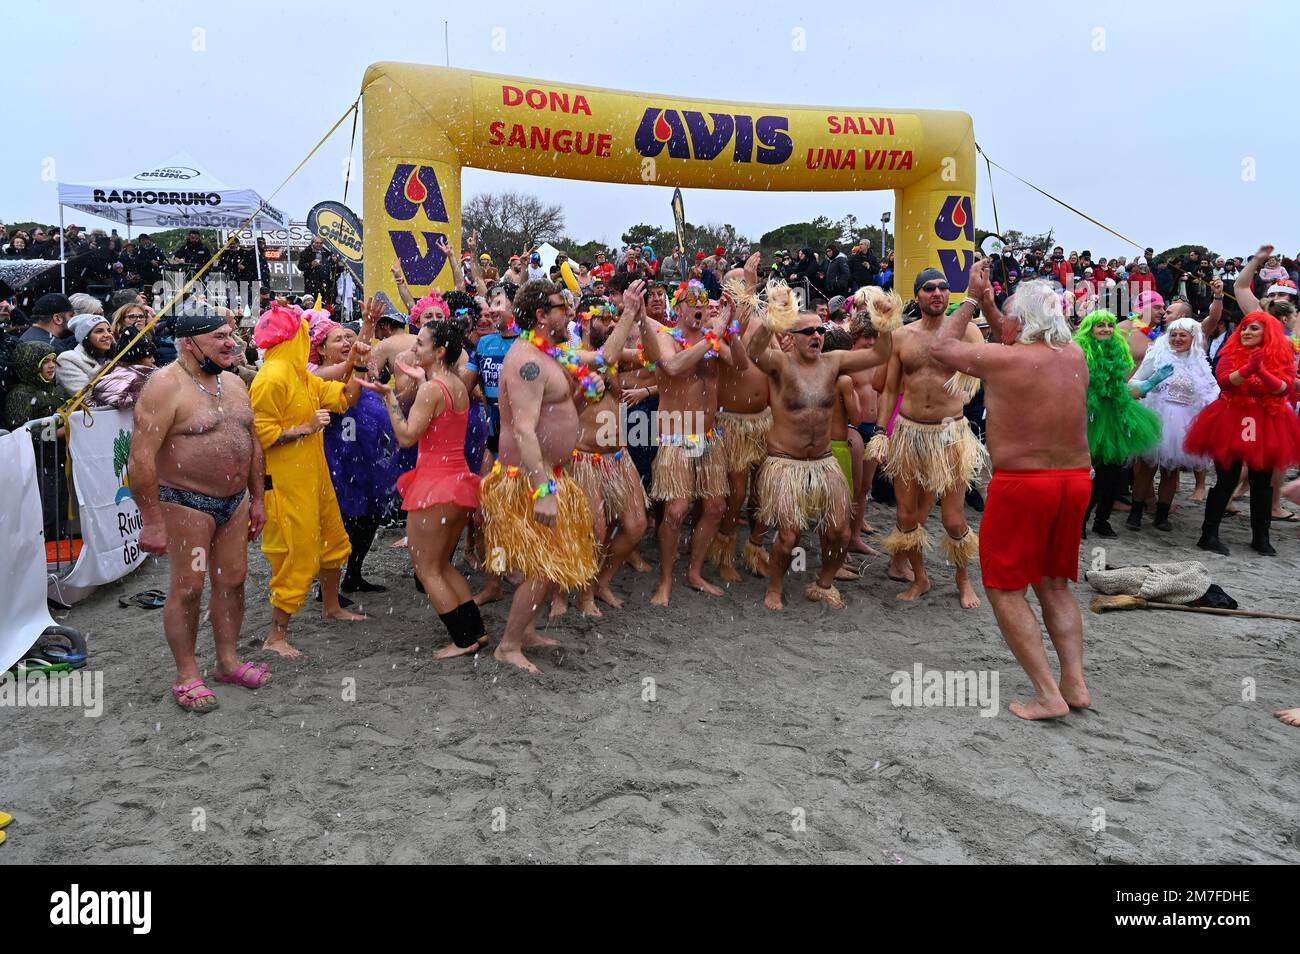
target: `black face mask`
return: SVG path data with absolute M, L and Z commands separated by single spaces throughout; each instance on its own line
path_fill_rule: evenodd
M 203 358 L 199 365 L 199 369 L 205 374 L 214 376 L 218 376 L 227 369 L 218 364 L 205 353 L 196 343 L 195 347 Z

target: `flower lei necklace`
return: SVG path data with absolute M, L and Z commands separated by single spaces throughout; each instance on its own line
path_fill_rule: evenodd
M 599 375 L 581 363 L 577 355 L 577 349 L 571 345 L 558 346 L 546 341 L 533 328 L 521 333 L 520 339 L 532 345 L 555 360 L 574 378 L 579 382 L 586 400 L 592 403 L 601 399 L 602 393 Z

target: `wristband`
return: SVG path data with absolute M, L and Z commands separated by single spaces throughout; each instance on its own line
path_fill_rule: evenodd
M 532 493 L 532 500 L 535 502 L 540 500 L 547 496 L 557 493 L 557 482 L 553 479 L 537 486 Z
M 968 303 L 977 308 L 979 307 L 979 302 L 975 299 L 968 296 L 963 299 L 961 305 L 969 304 Z

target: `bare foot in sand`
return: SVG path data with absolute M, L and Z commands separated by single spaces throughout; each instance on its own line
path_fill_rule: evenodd
M 627 558 L 627 563 L 636 573 L 646 573 L 651 572 L 652 566 L 639 554 L 634 552 Z
M 719 575 L 725 581 L 731 583 L 738 583 L 742 582 L 742 577 L 735 567 L 727 564 L 724 564 L 719 567 Z
M 982 604 L 971 583 L 968 576 L 962 576 L 957 579 L 957 584 L 960 606 L 965 609 L 979 608 Z
M 434 653 L 434 659 L 446 659 L 475 654 L 485 648 L 490 641 L 490 636 L 484 635 L 472 645 L 464 648 L 456 646 L 454 643 Z
M 603 617 L 603 613 L 596 604 L 595 598 L 593 593 L 589 591 L 580 596 L 577 604 L 579 612 L 584 616 L 593 617 Z
M 483 589 L 473 596 L 472 598 L 476 605 L 481 606 L 500 600 L 502 597 L 502 591 L 500 581 L 498 577 L 489 577 Z
M 567 611 L 567 594 L 558 590 L 553 598 L 549 614 L 549 619 L 556 619 L 562 617 Z
M 914 575 L 909 562 L 904 555 L 895 555 L 890 561 L 887 567 L 887 574 L 888 578 L 897 582 L 914 582 Z
M 608 584 L 603 585 L 598 585 L 595 591 L 596 598 L 615 609 L 621 609 L 623 606 L 623 601 L 613 593 Z
M 1201 486 L 1194 489 L 1194 490 L 1189 499 L 1194 502 L 1204 502 L 1208 493 L 1204 486 Z
M 834 580 L 839 581 L 855 581 L 860 579 L 860 569 L 846 563 L 835 573 Z
M 356 614 L 344 609 L 340 608 L 336 610 L 326 610 L 322 611 L 322 618 L 343 621 L 363 621 L 368 619 L 368 616 L 361 614 Z
M 282 632 L 277 636 L 273 628 L 272 634 L 268 636 L 262 648 L 276 653 L 286 658 L 294 659 L 302 657 L 302 652 L 288 642 L 286 635 Z
M 723 590 L 706 580 L 700 575 L 687 574 L 686 583 L 690 588 L 708 595 L 717 596 L 721 596 L 725 595 Z
M 541 674 L 541 671 L 526 658 L 521 650 L 504 651 L 500 646 L 494 651 L 493 657 L 501 662 L 513 665 L 531 674 Z
M 669 605 L 672 588 L 672 583 L 671 582 L 661 582 L 656 588 L 650 601 L 651 605 L 655 606 L 666 607 Z
M 559 641 L 542 635 L 534 627 L 530 627 L 524 630 L 522 638 L 522 646 L 531 648 L 556 646 L 560 645 Z
M 406 549 L 409 547 L 408 536 L 404 536 L 390 546 L 390 549 Z
M 764 604 L 767 609 L 776 611 L 780 611 L 784 609 L 783 600 L 783 595 L 781 591 L 774 591 L 768 590 L 765 596 Z
M 1069 705 L 1058 695 L 1056 700 L 1040 700 L 1036 697 L 1026 704 L 1012 702 L 1008 707 L 1012 714 L 1029 721 L 1059 718 L 1068 714 L 1070 710 Z
M 1277 710 L 1274 714 L 1278 719 L 1286 724 L 1293 726 L 1300 726 L 1300 708 Z
M 1086 709 L 1091 707 L 1091 697 L 1088 689 L 1082 680 L 1076 683 L 1072 683 L 1064 680 L 1059 685 L 1060 694 L 1070 708 L 1079 709 Z
M 860 554 L 872 557 L 877 557 L 881 555 L 879 551 L 868 545 L 859 538 L 855 538 L 854 542 L 851 542 L 848 547 L 848 552 Z
M 864 534 L 876 535 L 879 532 L 876 528 L 869 524 L 864 522 L 860 532 Z
M 922 576 L 919 580 L 914 580 L 907 588 L 896 595 L 896 599 L 902 601 L 914 601 L 929 592 L 932 587 L 930 580 L 926 576 Z

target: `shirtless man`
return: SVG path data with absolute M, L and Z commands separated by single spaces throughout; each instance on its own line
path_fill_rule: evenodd
M 849 551 L 875 557 L 880 554 L 861 539 L 862 534 L 875 532 L 865 519 L 870 490 L 878 465 L 874 458 L 865 453 L 865 446 L 875 434 L 878 415 L 878 393 L 874 385 L 875 378 L 888 367 L 852 372 L 849 376 L 856 394 L 862 422 L 854 426 L 864 447 L 854 464 L 855 479 Z M 879 334 L 864 313 L 857 313 L 850 319 L 848 328 L 853 350 L 872 349 L 877 345 Z
M 703 323 L 710 297 L 701 284 L 693 280 L 676 297 L 678 327 L 671 330 L 644 315 L 640 322 L 644 355 L 655 364 L 660 388 L 659 421 L 659 449 L 655 459 L 651 497 L 666 504 L 658 530 L 660 564 L 658 585 L 652 597 L 651 605 L 668 606 L 673 582 L 673 570 L 684 520 L 696 501 L 701 502 L 690 544 L 687 586 L 712 596 L 722 596 L 723 591 L 703 577 L 703 566 L 726 507 L 727 481 L 722 445 L 714 431 L 718 409 L 719 364 L 745 361 L 743 343 L 738 334 L 730 334 L 731 308 L 721 309 L 711 329 Z
M 240 663 L 236 647 L 244 616 L 244 586 L 249 542 L 258 536 L 264 524 L 264 457 L 253 430 L 253 413 L 247 389 L 238 376 L 227 371 L 238 359 L 236 340 L 227 323 L 214 311 L 196 308 L 172 319 L 179 358 L 150 377 L 135 407 L 129 467 L 131 491 L 143 519 L 138 545 L 147 553 L 168 553 L 170 580 L 163 616 L 165 635 L 178 669 L 172 696 L 182 708 L 201 714 L 217 707 L 217 699 L 201 678 L 195 652 L 205 570 L 211 581 L 210 611 L 216 650 L 215 680 L 258 689 L 271 679 L 264 664 Z
M 523 333 L 506 354 L 499 378 L 501 432 L 499 461 L 481 484 L 480 497 L 484 513 L 486 543 L 491 560 L 500 556 L 504 570 L 521 572 L 524 580 L 515 592 L 502 639 L 493 656 L 534 674 L 540 671 L 524 656 L 524 648 L 557 644 L 536 631 L 535 619 L 556 586 L 569 590 L 582 589 L 598 574 L 591 513 L 584 491 L 562 470 L 570 461 L 577 442 L 579 414 L 575 405 L 575 383 L 572 374 L 544 350 L 566 345 L 573 310 L 559 288 L 545 279 L 528 282 L 515 296 L 515 319 Z
M 725 363 L 718 368 L 719 405 L 718 420 L 727 473 L 728 491 L 726 506 L 710 555 L 723 580 L 734 583 L 742 581 L 735 567 L 735 533 L 750 484 L 751 471 L 763 463 L 767 455 L 767 436 L 772 424 L 767 374 L 752 361 Z M 766 576 L 769 557 L 761 545 L 767 527 L 753 517 L 741 559 L 754 574 Z M 743 270 L 735 269 L 727 273 L 726 280 L 741 279 L 752 293 L 758 288 L 761 253 L 755 252 L 746 262 Z M 734 312 L 742 342 L 747 345 L 760 323 L 752 320 L 754 311 L 737 303 Z
M 618 374 L 612 370 L 605 374 L 605 391 L 598 401 L 582 400 L 579 410 L 579 431 L 569 473 L 586 492 L 592 515 L 595 539 L 601 544 L 605 557 L 596 581 L 579 597 L 579 610 L 587 615 L 602 616 L 596 598 L 617 609 L 623 604 L 610 588 L 610 581 L 643 537 L 647 526 L 643 487 L 627 448 L 621 413 L 622 396 Z M 623 354 L 627 337 L 643 305 L 644 282 L 636 279 L 626 291 L 623 311 L 615 321 L 613 304 L 606 299 L 587 296 L 579 304 L 579 319 L 582 329 L 584 351 L 609 351 L 610 355 Z M 554 617 L 563 612 L 563 592 L 558 592 L 550 616 Z
M 964 512 L 966 488 L 982 470 L 986 452 L 971 430 L 962 412 L 967 397 L 949 390 L 952 371 L 932 357 L 931 349 L 949 302 L 949 288 L 943 273 L 930 267 L 916 275 L 914 292 L 922 317 L 894 334 L 893 350 L 880 407 L 892 409 L 900 389 L 904 399 L 891 436 L 876 433 L 872 442 L 887 449 L 885 472 L 894 481 L 897 504 L 897 526 L 882 544 L 892 555 L 905 554 L 913 572 L 912 583 L 895 598 L 912 602 L 932 588 L 924 566 L 924 551 L 931 543 L 924 525 L 938 495 L 945 534 L 943 545 L 946 557 L 954 566 L 960 605 L 969 609 L 982 605 L 969 580 L 968 561 L 978 550 L 978 536 L 968 527 Z M 984 342 L 976 327 L 964 327 L 965 340 L 973 344 Z
M 841 608 L 846 604 L 832 582 L 843 561 L 850 528 L 849 486 L 831 451 L 832 406 L 838 398 L 837 383 L 840 376 L 883 364 L 889 360 L 892 335 L 883 335 L 873 349 L 822 353 L 825 328 L 817 314 L 804 312 L 789 333 L 793 343 L 788 353 L 769 348 L 773 331 L 759 322 L 747 346 L 747 355 L 766 375 L 772 386 L 772 426 L 768 436 L 768 455 L 757 476 L 760 521 L 777 526 L 777 537 L 770 554 L 768 584 L 764 605 L 771 610 L 783 610 L 783 582 L 802 529 L 811 521 L 817 525 L 822 550 L 818 578 L 805 589 L 805 598 Z
M 1034 698 L 1026 704 L 1012 702 L 1009 710 L 1024 719 L 1055 718 L 1092 704 L 1083 671 L 1083 623 L 1070 584 L 1078 575 L 1079 533 L 1091 491 L 1086 402 L 1088 374 L 1082 351 L 1073 341 L 1057 295 L 1046 280 L 1022 283 L 1001 319 L 1004 345 L 969 343 L 967 331 L 977 300 L 992 310 L 986 262 L 973 265 L 967 297 L 955 313 L 944 320 L 930 354 L 949 367 L 981 378 L 985 386 L 988 442 L 994 468 L 982 524 L 980 556 L 983 583 L 1002 634 L 1034 686 Z M 1055 680 L 1041 638 L 1044 624 L 1060 662 L 1060 681 Z M 1024 594 L 1032 586 L 1043 610 L 1041 625 Z
M 1153 291 L 1142 291 L 1136 297 L 1134 303 L 1134 318 L 1119 322 L 1115 330 L 1122 335 L 1128 343 L 1134 362 L 1129 377 L 1140 366 L 1152 340 L 1147 333 L 1154 328 L 1163 328 L 1166 320 L 1166 305 L 1163 297 Z

